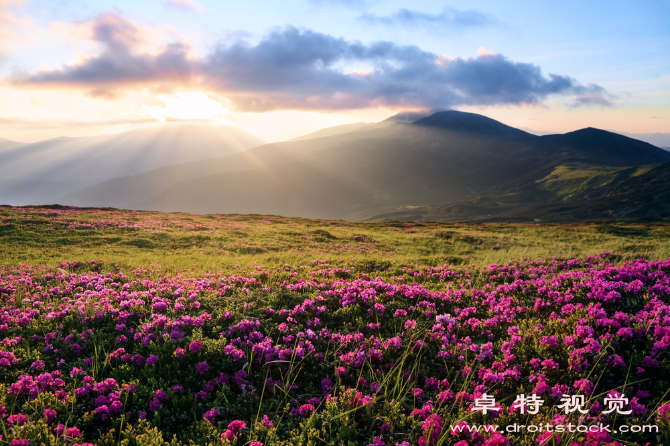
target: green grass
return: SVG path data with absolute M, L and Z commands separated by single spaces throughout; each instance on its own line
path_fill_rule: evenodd
M 357 223 L 259 215 L 204 215 L 99 209 L 76 209 L 51 206 L 18 208 L 0 207 L 0 255 L 5 265 L 33 264 L 56 265 L 64 261 L 100 259 L 126 267 L 148 267 L 168 269 L 172 272 L 195 273 L 212 270 L 223 271 L 237 270 L 253 265 L 271 266 L 306 263 L 320 258 L 349 263 L 376 263 L 386 260 L 442 264 L 447 260 L 452 262 L 485 265 L 526 258 L 583 256 L 604 251 L 670 257 L 670 224 L 591 223 L 567 225 L 553 224 L 401 223 L 397 222 Z

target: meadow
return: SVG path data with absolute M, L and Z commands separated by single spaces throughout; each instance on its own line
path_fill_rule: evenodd
M 0 443 L 13 446 L 90 444 L 105 445 L 221 444 L 257 446 L 282 445 L 555 445 L 670 444 L 670 226 L 661 224 L 610 222 L 558 225 L 448 223 L 358 223 L 256 215 L 200 215 L 49 206 L 16 208 L 0 206 Z

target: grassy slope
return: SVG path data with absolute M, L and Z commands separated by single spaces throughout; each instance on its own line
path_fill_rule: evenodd
M 22 208 L 0 207 L 0 257 L 4 265 L 43 264 L 54 266 L 63 261 L 100 259 L 130 267 L 166 268 L 172 272 L 239 271 L 251 265 L 305 264 L 316 259 L 342 260 L 343 264 L 374 263 L 389 259 L 442 265 L 448 257 L 451 261 L 486 265 L 515 259 L 573 255 L 582 256 L 603 251 L 655 254 L 661 258 L 670 257 L 670 226 L 661 224 L 603 224 L 553 225 L 438 223 L 358 223 L 256 215 L 202 215 L 98 209 L 80 210 L 73 208 Z

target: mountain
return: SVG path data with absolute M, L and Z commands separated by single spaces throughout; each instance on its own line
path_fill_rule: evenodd
M 21 146 L 25 144 L 18 142 L 17 142 L 2 138 L 0 138 L 0 152 L 13 149 Z
M 396 209 L 368 216 L 368 220 L 461 221 L 552 222 L 567 223 L 586 220 L 631 218 L 646 221 L 668 221 L 670 216 L 670 162 L 660 165 L 607 169 L 589 168 L 585 166 L 561 166 L 551 175 L 536 185 L 531 185 L 513 190 L 492 190 L 483 195 L 463 200 L 457 200 L 437 206 L 422 207 L 417 209 Z
M 160 127 L 144 128 L 122 133 L 89 137 L 73 138 L 61 137 L 35 143 L 22 145 L 0 152 L 0 179 L 48 181 L 64 182 L 74 179 L 81 181 L 102 180 L 131 175 L 169 165 L 221 157 L 237 153 L 262 144 L 262 140 L 234 127 L 219 126 L 167 125 Z
M 6 205 L 19 206 L 28 204 L 32 204 L 36 205 L 57 203 L 64 195 L 72 193 L 98 183 L 95 181 L 56 181 L 34 180 L 8 180 L 0 179 L 0 205 Z
M 669 154 L 650 144 L 610 132 L 590 127 L 561 135 L 549 135 L 538 137 L 538 149 L 543 150 L 550 150 L 561 151 L 568 160 L 613 166 L 632 166 L 670 161 Z
M 535 136 L 480 115 L 445 110 L 428 116 L 414 116 L 417 120 L 392 119 L 357 130 L 324 137 L 264 145 L 223 158 L 174 165 L 92 186 L 64 197 L 63 204 L 206 213 L 252 213 L 291 215 L 320 218 L 363 219 L 463 219 L 488 218 L 477 199 L 500 204 L 494 213 L 568 199 L 570 187 L 578 192 L 601 186 L 586 180 L 604 179 L 603 175 L 635 178 L 633 173 L 620 173 L 630 168 L 654 171 L 654 166 L 670 162 L 670 153 L 646 143 L 609 132 L 588 128 L 562 135 Z
M 455 132 L 474 133 L 480 135 L 495 136 L 507 138 L 523 138 L 534 137 L 534 135 L 518 129 L 508 126 L 490 118 L 476 114 L 450 110 L 450 111 L 437 112 L 427 117 L 422 118 L 415 121 L 414 125 L 418 126 L 438 128 Z
M 347 124 L 321 129 L 315 132 L 298 137 L 291 140 L 294 141 L 298 141 L 325 137 L 334 136 L 341 134 L 348 133 L 354 131 L 363 129 L 371 125 L 370 123 L 360 122 L 357 123 Z
M 325 128 L 309 134 L 292 139 L 291 141 L 298 141 L 325 137 L 334 136 L 355 131 L 364 131 L 385 128 L 397 123 L 411 123 L 430 116 L 430 114 L 415 112 L 406 112 L 400 112 L 378 123 L 369 123 L 361 122 Z

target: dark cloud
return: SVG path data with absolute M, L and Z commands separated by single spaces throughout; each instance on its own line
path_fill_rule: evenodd
M 495 23 L 495 20 L 487 14 L 473 10 L 466 10 L 464 11 L 451 8 L 446 8 L 439 14 L 432 14 L 406 9 L 401 9 L 391 15 L 385 16 L 380 16 L 373 14 L 365 14 L 359 17 L 360 20 L 370 24 L 391 26 L 428 27 L 440 27 L 445 30 L 456 28 L 477 27 Z
M 448 60 L 414 46 L 401 46 L 388 42 L 379 42 L 366 45 L 310 31 L 288 28 L 269 35 L 255 46 L 240 42 L 217 48 L 202 65 L 211 86 L 220 91 L 227 91 L 238 107 L 254 110 L 289 108 L 355 108 L 376 105 L 439 108 L 462 105 L 538 104 L 551 94 L 577 95 L 582 105 L 608 105 L 610 100 L 604 89 L 595 85 L 583 86 L 570 77 L 550 74 L 546 77 L 536 65 L 511 61 L 501 55 L 489 55 L 471 59 L 459 58 Z M 364 75 L 356 74 L 351 68 L 364 67 L 369 71 Z
M 171 44 L 158 54 L 142 54 L 133 50 L 142 36 L 133 23 L 116 14 L 106 14 L 97 20 L 94 27 L 96 39 L 105 46 L 102 53 L 75 66 L 18 77 L 14 80 L 19 85 L 81 88 L 93 95 L 112 97 L 125 90 L 143 87 L 165 90 L 174 87 L 194 87 L 218 92 L 230 98 L 238 111 L 263 111 L 275 109 L 308 109 L 317 110 L 362 108 L 371 106 L 443 108 L 461 105 L 490 105 L 539 104 L 550 95 L 568 95 L 575 98 L 573 106 L 611 106 L 611 95 L 597 85 L 582 86 L 573 78 L 554 74 L 544 75 L 537 65 L 512 61 L 501 55 L 448 59 L 414 46 L 403 46 L 384 41 L 368 44 L 346 40 L 317 32 L 289 27 L 271 33 L 254 45 L 239 39 L 219 45 L 205 58 L 194 60 L 187 57 L 187 48 L 178 43 Z

